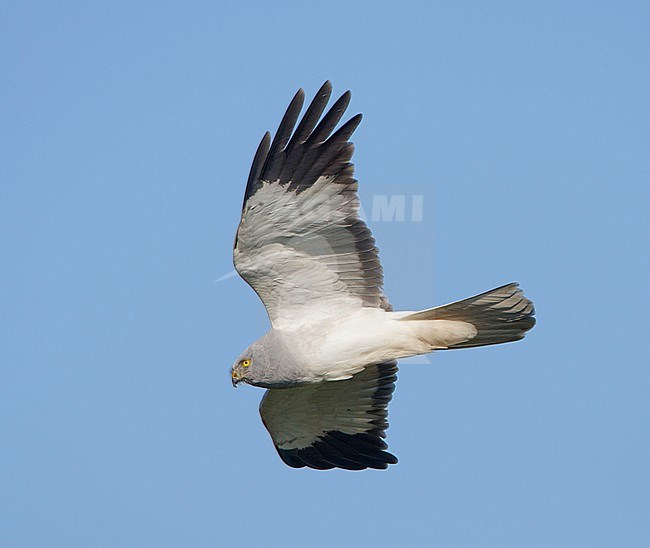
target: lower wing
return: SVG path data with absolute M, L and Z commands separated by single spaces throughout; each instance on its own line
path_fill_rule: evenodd
M 286 464 L 295 468 L 308 467 L 316 469 L 344 468 L 349 470 L 386 469 L 388 465 L 397 463 L 397 458 L 387 451 L 387 445 L 383 438 L 388 427 L 387 408 L 395 388 L 397 365 L 395 361 L 369 366 L 349 380 L 316 383 L 292 388 L 267 390 L 260 404 L 260 413 L 264 424 L 272 437 L 277 452 Z

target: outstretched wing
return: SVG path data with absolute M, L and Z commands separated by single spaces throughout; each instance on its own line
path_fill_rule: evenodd
M 291 388 L 267 390 L 260 404 L 260 412 L 263 422 L 270 434 L 279 455 L 286 464 L 294 468 L 307 467 L 318 469 L 342 468 L 352 470 L 360 470 L 368 468 L 385 469 L 388 465 L 397 463 L 397 457 L 386 451 L 387 446 L 383 439 L 388 426 L 387 409 L 395 387 L 397 363 L 393 361 L 381 364 L 369 366 L 349 380 L 318 383 Z
M 303 317 L 306 307 L 330 308 L 341 313 L 346 309 L 365 307 L 390 307 L 382 291 L 383 277 L 375 242 L 367 226 L 358 216 L 357 182 L 353 176 L 353 166 L 350 162 L 354 148 L 349 139 L 361 120 L 361 114 L 356 115 L 332 133 L 350 102 L 350 91 L 344 93 L 319 122 L 331 95 L 331 84 L 326 81 L 295 128 L 304 100 L 303 89 L 296 94 L 282 120 L 272 143 L 268 132 L 264 137 L 255 155 L 246 189 L 242 213 L 234 248 L 234 261 L 236 269 L 262 300 L 274 326 Z

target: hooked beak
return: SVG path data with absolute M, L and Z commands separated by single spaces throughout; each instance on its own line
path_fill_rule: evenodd
M 235 370 L 232 370 L 231 374 L 231 378 L 232 384 L 234 388 L 237 388 L 237 385 L 240 380 L 240 376 L 238 374 Z

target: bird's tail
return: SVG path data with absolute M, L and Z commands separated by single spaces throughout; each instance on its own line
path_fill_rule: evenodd
M 458 342 L 452 341 L 443 348 L 465 348 L 497 344 L 519 340 L 536 324 L 533 302 L 526 298 L 517 283 L 511 283 L 487 292 L 456 302 L 434 308 L 412 313 L 402 317 L 399 321 L 420 321 L 443 320 L 450 322 L 461 322 L 474 326 L 476 333 L 473 337 Z M 451 325 L 441 321 L 439 325 Z

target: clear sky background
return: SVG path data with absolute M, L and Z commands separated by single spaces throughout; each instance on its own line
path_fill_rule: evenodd
M 648 342 L 650 199 L 650 9 L 647 2 L 248 2 L 3 2 L 1 8 L 0 360 L 0 544 L 16 546 L 270 545 L 641 545 L 650 543 L 650 364 Z M 291 97 L 301 85 L 310 97 L 327 78 L 338 92 L 353 90 L 351 112 L 366 115 L 354 138 L 362 202 L 368 212 L 376 196 L 423 196 L 423 220 L 370 219 L 385 269 L 387 294 L 398 310 L 431 307 L 517 280 L 536 303 L 539 323 L 523 343 L 437 354 L 425 363 L 404 363 L 390 412 L 389 444 L 401 463 L 384 472 L 291 470 L 280 462 L 258 416 L 259 388 L 232 389 L 227 370 L 240 351 L 268 328 L 265 309 L 239 277 L 214 282 L 232 270 L 232 244 L 252 155 L 265 129 L 275 129 Z

